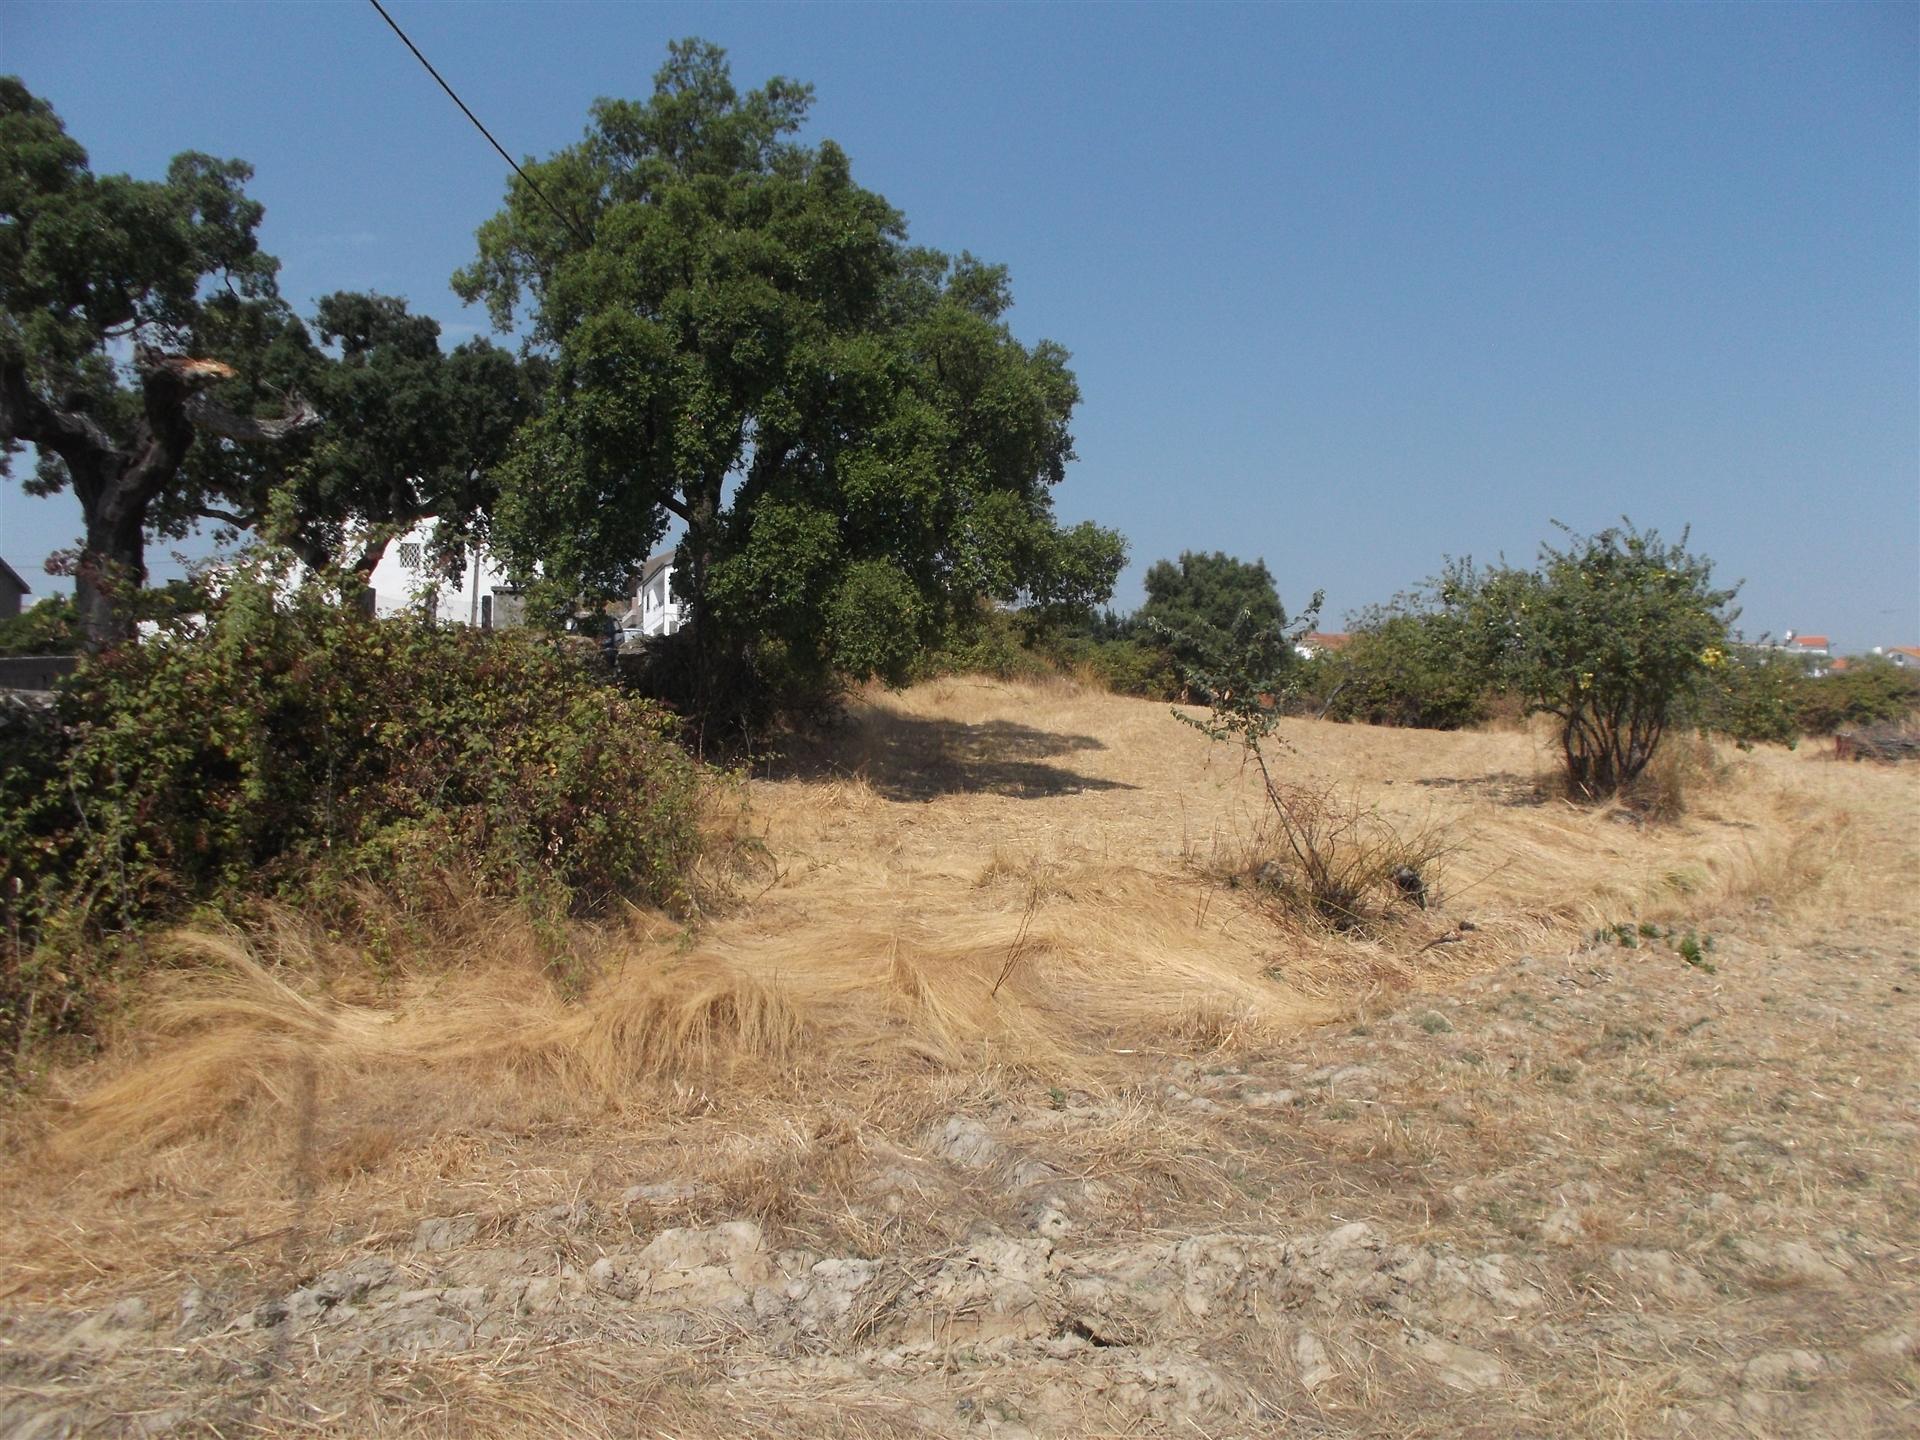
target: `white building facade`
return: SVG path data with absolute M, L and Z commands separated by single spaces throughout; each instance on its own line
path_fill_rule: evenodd
M 688 606 L 676 595 L 673 585 L 675 551 L 669 550 L 658 553 L 647 560 L 638 580 L 632 605 L 621 618 L 619 626 L 623 638 L 654 637 L 674 634 L 688 622 Z
M 463 572 L 457 581 L 449 580 L 429 569 L 437 521 L 429 519 L 389 543 L 369 579 L 374 614 L 384 617 L 428 613 L 439 621 L 491 628 L 520 623 L 519 595 L 482 547 L 466 547 Z

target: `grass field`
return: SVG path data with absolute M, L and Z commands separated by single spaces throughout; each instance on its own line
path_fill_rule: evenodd
M 450 900 L 438 932 L 373 964 L 289 917 L 268 933 L 183 932 L 99 1060 L 61 1074 L 7 1122 L 0 1425 L 110 1429 L 162 1414 L 175 1433 L 1033 1434 L 1892 1433 L 1915 1420 L 1915 926 L 1920 787 L 1913 774 L 1801 752 L 1687 749 L 1667 782 L 1686 802 L 1674 820 L 1555 799 L 1541 739 L 1522 730 L 1443 734 L 1286 722 L 1285 772 L 1393 832 L 1434 837 L 1429 900 L 1339 933 L 1238 883 L 1272 847 L 1254 779 L 1158 704 L 961 677 L 863 698 L 838 731 L 714 802 L 718 854 L 697 925 L 650 916 L 572 936 L 565 966 L 525 927 Z

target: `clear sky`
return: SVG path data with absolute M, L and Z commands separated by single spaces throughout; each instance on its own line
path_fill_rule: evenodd
M 1743 591 L 1746 630 L 1827 631 L 1843 649 L 1920 642 L 1920 6 L 1894 5 L 993 6 L 465 4 L 391 0 L 393 14 L 512 153 L 542 155 L 579 137 L 594 97 L 646 95 L 668 38 L 696 34 L 727 46 L 743 90 L 778 72 L 818 86 L 810 137 L 839 140 L 859 178 L 907 213 L 915 240 L 1010 265 L 1019 333 L 1068 345 L 1085 395 L 1059 512 L 1119 527 L 1134 557 L 1115 600 L 1133 606 L 1145 564 L 1188 548 L 1266 558 L 1290 606 L 1324 586 L 1330 620 L 1435 572 L 1446 554 L 1530 560 L 1554 518 L 1591 531 L 1621 516 L 1692 538 Z M 286 293 L 299 306 L 341 287 L 401 293 L 459 337 L 485 326 L 446 283 L 503 195 L 503 166 L 366 4 L 9 3 L 0 7 L 0 66 L 53 103 L 100 170 L 155 177 L 184 148 L 250 160 Z M 27 499 L 0 486 L 0 552 L 41 591 L 43 555 L 77 533 L 75 502 Z

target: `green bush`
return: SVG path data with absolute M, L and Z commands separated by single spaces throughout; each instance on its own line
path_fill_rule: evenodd
M 1478 575 L 1461 565 L 1440 582 L 1443 599 L 1463 612 L 1469 636 L 1493 676 L 1527 701 L 1530 712 L 1555 716 L 1569 789 L 1588 799 L 1606 798 L 1630 787 L 1645 769 L 1669 729 L 1686 719 L 1696 692 L 1725 654 L 1734 590 L 1711 587 L 1711 560 L 1687 552 L 1685 532 L 1675 544 L 1627 524 L 1589 536 L 1569 534 L 1566 550 L 1542 546 L 1540 567 L 1532 573 L 1502 566 Z
M 1062 638 L 1055 651 L 1065 666 L 1078 677 L 1112 693 L 1138 698 L 1175 699 L 1181 692 L 1178 664 L 1165 648 L 1132 637 L 1099 639 L 1075 635 Z
M 624 899 L 668 905 L 681 901 L 696 845 L 696 767 L 675 742 L 668 713 L 596 680 L 587 668 L 532 632 L 428 627 L 410 620 L 375 621 L 330 604 L 311 587 L 279 604 L 266 583 L 238 583 L 197 628 L 180 626 L 92 661 L 61 689 L 51 717 L 15 716 L 0 732 L 0 891 L 10 942 L 0 1001 L 0 1033 L 21 1028 L 49 973 L 68 973 L 48 952 L 77 956 L 93 940 L 210 904 L 230 913 L 271 897 L 350 918 L 357 894 L 370 886 L 405 908 L 450 872 L 476 893 L 522 903 L 542 918 L 595 914 Z
M 1795 685 L 1794 717 L 1802 733 L 1825 736 L 1842 729 L 1903 722 L 1920 710 L 1920 676 L 1881 658 L 1852 661 L 1845 670 L 1830 671 L 1819 678 L 1800 676 Z
M 1379 725 L 1451 730 L 1479 723 L 1487 714 L 1487 685 L 1461 638 L 1459 618 L 1449 611 L 1378 615 L 1354 633 L 1344 649 L 1317 658 L 1328 718 Z
M 1733 651 L 1716 653 L 1695 699 L 1695 717 L 1701 730 L 1729 738 L 1745 749 L 1759 742 L 1795 746 L 1803 731 L 1798 713 L 1802 689 L 1809 683 L 1801 666 L 1791 659 Z
M 1059 673 L 1055 664 L 1034 647 L 1034 632 L 1019 613 L 988 604 L 951 620 L 936 644 L 916 657 L 911 675 L 918 679 L 950 674 L 981 674 L 1004 680 L 1044 678 Z
M 57 595 L 45 598 L 16 616 L 0 619 L 0 656 L 39 656 L 72 654 L 80 650 L 82 640 L 76 607 L 70 597 Z

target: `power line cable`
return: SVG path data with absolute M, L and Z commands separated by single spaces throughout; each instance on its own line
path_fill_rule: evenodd
M 553 201 L 510 155 L 434 67 L 378 0 L 368 1 L 419 62 L 519 177 L 584 245 L 590 246 L 592 242 L 576 220 Z

